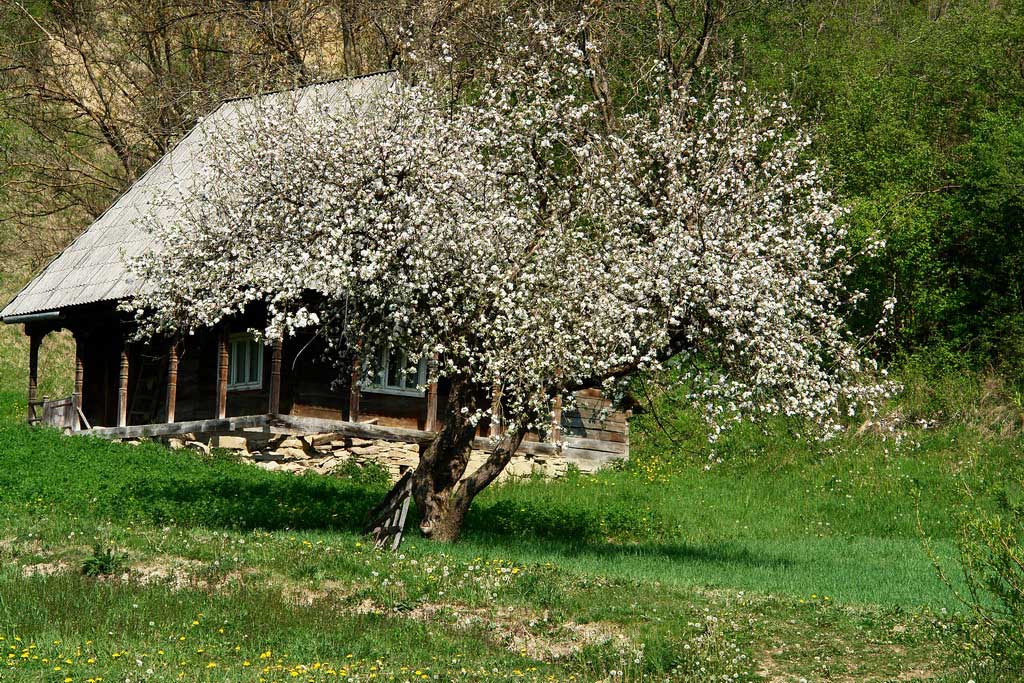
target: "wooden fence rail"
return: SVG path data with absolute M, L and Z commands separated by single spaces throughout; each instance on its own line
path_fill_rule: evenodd
M 30 411 L 29 424 L 37 424 L 75 433 L 83 429 L 89 429 L 90 425 L 81 409 L 80 400 L 76 393 L 70 396 L 57 399 L 49 399 L 45 397 L 41 400 L 30 401 L 29 405 Z

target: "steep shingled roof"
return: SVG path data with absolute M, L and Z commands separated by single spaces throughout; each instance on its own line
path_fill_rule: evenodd
M 185 200 L 194 192 L 193 178 L 203 138 L 215 125 L 237 125 L 253 102 L 279 97 L 297 97 L 298 107 L 313 101 L 344 102 L 350 97 L 377 87 L 389 87 L 397 81 L 393 71 L 352 78 L 334 80 L 293 89 L 224 101 L 212 114 L 206 117 L 145 173 L 94 222 L 39 273 L 0 312 L 0 317 L 6 322 L 12 317 L 58 310 L 82 304 L 123 299 L 138 293 L 145 284 L 126 270 L 124 259 L 161 247 L 144 228 L 144 217 L 153 216 L 158 220 L 171 220 L 173 208 L 152 201 L 160 192 L 179 192 Z

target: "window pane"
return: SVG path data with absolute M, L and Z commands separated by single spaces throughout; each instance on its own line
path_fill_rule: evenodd
M 230 383 L 234 384 L 238 382 L 238 370 L 240 358 L 239 348 L 239 344 L 237 341 L 233 341 L 230 346 L 229 369 Z
M 417 370 L 417 384 L 425 386 L 428 382 L 427 371 L 428 373 L 428 359 L 424 356 L 420 361 Z
M 239 361 L 237 364 L 236 383 L 241 384 L 245 382 L 245 376 L 248 352 L 247 344 L 243 341 L 238 343 Z
M 404 378 L 402 372 L 402 362 L 404 355 L 403 353 L 392 351 L 389 355 L 387 370 L 387 385 L 394 387 L 403 387 Z
M 418 364 L 414 364 L 408 361 L 407 361 L 406 366 L 405 383 L 405 387 L 410 388 L 416 388 L 419 382 L 418 373 Z
M 255 384 L 259 382 L 259 349 L 257 343 L 254 341 L 249 343 L 248 355 L 249 365 L 248 382 Z
M 386 385 L 387 360 L 388 355 L 386 350 L 379 353 L 376 363 L 376 372 L 374 382 L 377 386 L 382 386 Z

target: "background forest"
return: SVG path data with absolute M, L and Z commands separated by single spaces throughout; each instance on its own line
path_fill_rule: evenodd
M 816 154 L 829 165 L 838 192 L 848 207 L 853 243 L 875 231 L 888 242 L 885 252 L 858 271 L 855 284 L 871 293 L 876 306 L 865 311 L 864 325 L 878 318 L 877 305 L 893 294 L 899 303 L 884 353 L 899 365 L 911 357 L 942 369 L 997 368 L 1016 386 L 1024 377 L 1024 238 L 1021 233 L 1024 193 L 1024 18 L 1019 0 L 897 2 L 893 0 L 784 1 L 780 0 L 662 0 L 587 2 L 461 2 L 412 0 L 394 3 L 277 1 L 273 2 L 193 2 L 186 0 L 25 2 L 6 0 L 0 11 L 0 174 L 0 250 L 5 297 L 92 220 L 220 98 L 394 67 L 412 74 L 419 63 L 450 52 L 464 88 L 471 88 L 476 68 L 487 59 L 500 17 L 542 7 L 557 15 L 586 18 L 586 38 L 596 44 L 594 90 L 618 107 L 630 107 L 639 73 L 667 62 L 676 80 L 694 84 L 725 69 L 764 91 L 785 96 L 816 133 Z

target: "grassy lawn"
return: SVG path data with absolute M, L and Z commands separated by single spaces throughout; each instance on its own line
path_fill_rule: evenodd
M 377 473 L 357 471 L 326 479 L 265 472 L 221 457 L 205 458 L 151 444 L 121 445 L 27 428 L 19 423 L 24 398 L 4 393 L 0 441 L 0 642 L 5 652 L 0 681 L 322 681 L 332 680 L 823 681 L 968 680 L 970 620 L 949 588 L 939 581 L 921 541 L 922 529 L 938 559 L 957 575 L 954 536 L 966 484 L 979 492 L 999 483 L 1015 464 L 1016 441 L 984 440 L 953 429 L 916 433 L 898 441 L 854 435 L 829 444 L 807 444 L 780 430 L 742 429 L 711 448 L 696 438 L 672 444 L 638 420 L 631 465 L 594 476 L 514 483 L 485 492 L 471 514 L 465 539 L 452 547 L 426 542 L 411 533 L 398 555 L 376 553 L 356 533 L 365 512 L 387 488 Z M 96 554 L 95 544 L 116 554 L 100 578 L 84 576 L 83 563 Z

